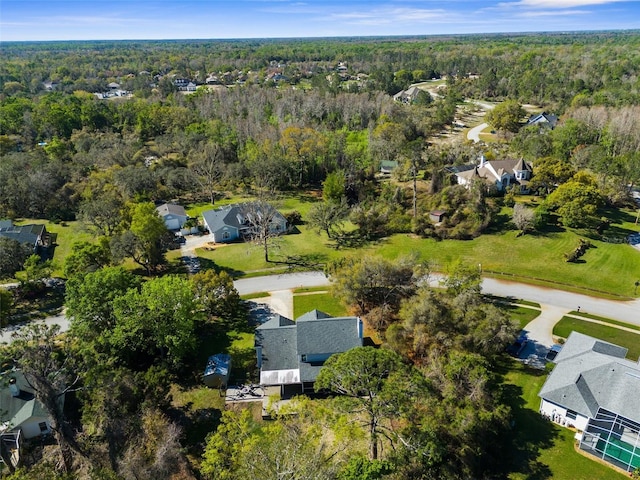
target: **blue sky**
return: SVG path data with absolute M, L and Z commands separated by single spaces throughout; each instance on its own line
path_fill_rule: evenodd
M 297 0 L 110 0 L 99 2 L 87 0 L 0 0 L 0 41 L 45 40 L 231 38 L 348 36 L 417 35 L 467 33 L 640 29 L 640 1 L 616 0 L 497 0 L 493 1 L 433 0 Z

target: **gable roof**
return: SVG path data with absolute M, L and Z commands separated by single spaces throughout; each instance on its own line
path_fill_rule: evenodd
M 410 102 L 414 101 L 417 97 L 421 90 L 417 86 L 413 86 L 405 90 L 403 90 L 394 95 L 393 98 L 396 101 Z
M 640 364 L 624 359 L 628 349 L 573 331 L 555 360 L 556 366 L 547 379 L 538 395 L 544 399 L 579 413 L 586 417 L 594 417 L 600 407 L 616 413 L 636 422 L 640 422 L 640 410 L 637 405 L 637 400 L 640 396 Z
M 299 354 L 327 354 L 340 353 L 353 348 L 358 341 L 359 335 L 357 321 L 357 317 L 333 317 L 323 312 L 317 310 L 313 310 L 298 318 L 297 321 L 297 345 Z
M 541 124 L 545 124 L 554 129 L 558 121 L 558 117 L 554 114 L 550 114 L 543 112 L 539 114 L 535 114 L 531 115 L 527 122 L 527 125 Z
M 12 239 L 24 244 L 29 244 L 30 246 L 37 247 L 38 242 L 42 240 L 42 237 L 45 233 L 45 226 L 41 224 L 30 224 L 28 225 L 18 226 L 14 225 L 5 227 L 0 227 L 0 236 Z
M 175 204 L 169 203 L 165 203 L 155 208 L 160 216 L 163 217 L 170 214 L 175 215 L 187 217 L 188 216 L 183 206 Z
M 260 212 L 252 211 L 251 204 L 234 204 L 203 212 L 202 215 L 211 232 L 215 232 L 224 227 L 232 227 L 239 230 L 251 227 L 243 220 L 249 215 L 255 213 L 260 216 Z M 276 210 L 273 220 L 285 220 L 285 218 Z
M 214 232 L 226 226 L 230 226 L 239 229 L 243 226 L 241 222 L 242 218 L 240 206 L 236 205 L 231 205 L 220 208 L 206 211 L 202 213 L 203 217 L 211 232 Z
M 296 322 L 277 314 L 265 323 L 257 327 L 255 340 L 258 351 L 260 366 L 260 384 L 289 384 L 315 381 L 324 360 L 316 362 L 305 357 L 314 355 L 324 359 L 333 354 L 343 352 L 358 346 L 362 346 L 361 320 L 357 317 L 333 317 L 321 311 L 314 310 L 299 317 Z
M 481 161 L 481 164 L 477 166 L 473 165 L 463 165 L 448 169 L 458 177 L 469 181 L 475 178 L 482 180 L 489 184 L 493 184 L 500 181 L 505 174 L 511 176 L 517 172 L 521 172 L 525 171 L 532 172 L 532 166 L 521 158 L 519 159 L 512 159 L 485 161 Z M 516 179 L 517 182 L 526 183 L 526 181 L 521 179 Z
M 17 370 L 8 373 L 4 373 L 0 379 L 0 432 L 11 430 L 23 424 L 33 417 L 44 418 L 48 416 L 41 403 L 35 399 L 34 391 L 25 378 L 21 371 Z M 21 393 L 17 396 L 13 396 L 9 386 L 9 382 L 12 378 L 15 379 L 15 384 Z

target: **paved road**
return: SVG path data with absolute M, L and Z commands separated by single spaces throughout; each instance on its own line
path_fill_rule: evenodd
M 485 278 L 482 285 L 484 293 L 523 299 L 568 310 L 575 310 L 580 306 L 580 311 L 630 323 L 640 326 L 640 299 L 626 302 L 600 299 L 580 294 L 573 293 L 542 287 L 523 284 L 489 278 Z
M 64 332 L 68 330 L 70 326 L 69 318 L 65 316 L 64 310 L 63 312 L 57 315 L 48 317 L 42 320 L 36 320 L 48 325 L 52 325 L 56 324 L 60 326 L 60 331 Z M 12 339 L 12 334 L 26 324 L 22 323 L 16 324 L 0 329 L 0 343 L 10 343 Z
M 295 273 L 256 277 L 237 280 L 233 283 L 240 295 L 251 294 L 261 292 L 267 292 L 292 289 L 302 287 L 310 287 L 325 286 L 329 284 L 327 277 L 321 272 L 300 272 Z
M 488 123 L 483 123 L 469 130 L 467 134 L 467 139 L 476 142 L 476 143 L 480 141 L 479 135 L 484 129 L 488 127 Z M 477 100 L 469 100 L 469 102 L 479 106 L 485 110 L 489 110 L 493 109 L 496 105 L 485 102 Z
M 483 123 L 469 130 L 467 134 L 467 138 L 472 141 L 476 142 L 476 143 L 480 141 L 480 137 L 479 136 L 482 131 L 489 126 L 488 125 L 487 123 Z
M 556 308 L 560 311 L 567 311 L 576 310 L 579 306 L 581 312 L 589 313 L 624 322 L 640 325 L 640 299 L 629 301 L 606 300 L 575 293 L 490 278 L 483 278 L 482 289 L 484 293 L 536 302 L 551 308 Z M 284 290 L 302 287 L 329 286 L 329 281 L 322 272 L 304 272 L 298 273 L 240 279 L 233 283 L 241 295 L 260 292 Z M 433 283 L 437 284 L 439 277 L 435 276 Z
M 640 326 L 640 299 L 626 302 L 600 299 L 578 294 L 501 280 L 485 278 L 482 284 L 483 292 L 500 296 L 533 301 L 541 304 L 543 313 L 526 328 L 531 328 L 530 336 L 545 345 L 550 345 L 550 329 L 567 311 L 576 310 L 580 305 L 580 311 L 630 323 Z M 301 287 L 313 287 L 329 285 L 329 281 L 322 272 L 301 272 L 242 279 L 235 281 L 234 285 L 241 295 L 263 292 L 284 291 Z M 43 320 L 48 324 L 59 324 L 62 332 L 69 329 L 69 320 L 63 313 Z M 0 330 L 0 341 L 9 341 L 12 332 L 19 327 L 14 326 Z M 289 294 L 281 293 L 275 296 L 282 302 L 289 299 Z M 437 285 L 438 277 L 434 277 L 433 283 Z

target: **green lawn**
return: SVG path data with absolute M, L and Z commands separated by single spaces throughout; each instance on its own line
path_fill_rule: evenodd
M 527 324 L 540 315 L 540 310 L 525 307 L 508 305 L 509 306 L 505 306 L 507 312 L 513 320 L 517 321 L 521 329 L 525 327 Z
M 63 276 L 64 261 L 71 251 L 73 243 L 83 241 L 87 241 L 91 242 L 95 240 L 95 236 L 85 228 L 81 222 L 75 221 L 56 223 L 49 222 L 37 219 L 21 219 L 17 224 L 21 225 L 28 224 L 44 224 L 48 232 L 57 234 L 56 244 L 53 258 L 54 266 L 54 270 L 53 275 L 59 277 Z
M 376 250 L 385 257 L 394 258 L 412 251 L 419 252 L 423 258 L 433 261 L 436 269 L 441 270 L 457 259 L 469 265 L 480 265 L 485 275 L 504 273 L 511 275 L 515 281 L 532 281 L 536 279 L 551 286 L 562 288 L 571 286 L 586 293 L 596 294 L 602 292 L 629 297 L 634 295 L 635 279 L 640 278 L 640 252 L 625 244 L 608 244 L 597 241 L 592 241 L 596 248 L 589 249 L 583 258 L 584 263 L 567 263 L 562 256 L 576 247 L 579 237 L 576 233 L 568 231 L 538 235 L 525 235 L 517 238 L 514 230 L 487 235 L 468 241 L 453 240 L 441 241 L 419 238 L 409 235 L 396 235 L 383 242 Z
M 338 248 L 323 234 L 319 235 L 306 225 L 300 225 L 298 233 L 281 237 L 278 248 L 273 249 L 270 254 L 271 262 L 265 262 L 261 248 L 246 244 L 235 244 L 212 251 L 197 250 L 197 254 L 238 276 L 242 274 L 292 265 L 301 268 L 314 269 L 333 259 L 366 253 L 379 254 L 391 259 L 414 252 L 433 264 L 435 270 L 444 271 L 450 263 L 459 260 L 470 265 L 481 265 L 484 275 L 509 278 L 518 281 L 544 285 L 599 296 L 615 298 L 627 298 L 635 296 L 635 281 L 640 278 L 640 252 L 625 244 L 611 244 L 591 239 L 595 248 L 589 249 L 582 259 L 583 263 L 567 263 L 563 256 L 575 248 L 585 232 L 576 232 L 559 228 L 549 232 L 518 237 L 515 230 L 498 231 L 469 241 L 424 239 L 408 234 L 398 234 L 367 244 L 360 248 Z M 285 213 L 297 209 L 304 217 L 316 199 L 311 195 L 301 195 L 279 200 L 279 208 Z M 611 232 L 621 236 L 632 230 L 638 230 L 629 211 L 611 214 L 614 222 Z M 502 226 L 509 220 L 510 209 L 504 208 L 497 223 Z M 201 205 L 190 210 L 191 214 L 211 206 Z
M 284 235 L 276 239 L 277 246 L 271 249 L 269 254 L 270 262 L 264 262 L 264 250 L 259 246 L 249 243 L 235 243 L 224 247 L 211 250 L 198 249 L 196 252 L 199 257 L 210 260 L 220 267 L 229 271 L 233 275 L 239 276 L 243 272 L 259 271 L 276 268 L 287 268 L 294 263 L 310 269 L 322 269 L 322 265 L 332 259 L 340 258 L 345 255 L 345 250 L 336 250 L 324 235 L 320 236 L 311 230 L 306 225 L 298 226 L 299 233 Z M 355 251 L 347 252 L 353 255 Z
M 508 369 L 505 375 L 504 391 L 512 408 L 514 418 L 513 435 L 506 443 L 509 451 L 505 451 L 504 459 L 511 464 L 508 476 L 510 480 L 540 480 L 544 479 L 563 480 L 622 480 L 625 476 L 610 468 L 580 454 L 574 450 L 574 432 L 555 425 L 541 417 L 538 412 L 540 400 L 537 394 L 546 379 L 546 374 L 529 368 L 521 363 L 509 359 Z
M 560 337 L 567 338 L 572 331 L 576 331 L 626 348 L 628 349 L 627 358 L 636 361 L 640 355 L 640 332 L 637 334 L 618 329 L 612 326 L 603 325 L 564 316 L 554 327 L 553 334 Z M 615 322 L 619 324 L 622 322 Z
M 568 312 L 569 313 L 583 317 L 600 321 L 605 322 L 609 324 L 621 326 L 635 330 L 638 330 L 640 334 L 640 326 L 602 317 L 601 316 L 575 311 Z
M 291 268 L 318 269 L 331 260 L 365 253 L 378 254 L 393 259 L 416 251 L 423 259 L 431 262 L 435 270 L 444 271 L 451 262 L 459 260 L 470 265 L 481 265 L 484 275 L 510 278 L 516 281 L 535 283 L 595 295 L 618 297 L 635 297 L 635 281 L 640 279 L 640 252 L 625 244 L 612 244 L 591 240 L 595 248 L 589 249 L 582 259 L 584 263 L 568 263 L 564 261 L 564 254 L 574 249 L 585 232 L 566 231 L 560 228 L 543 234 L 516 236 L 517 232 L 512 230 L 500 231 L 467 241 L 423 239 L 410 234 L 399 234 L 356 248 L 339 248 L 323 234 L 319 235 L 306 225 L 300 225 L 297 233 L 281 236 L 278 247 L 270 251 L 271 262 L 265 262 L 262 249 L 249 244 L 241 243 L 210 251 L 198 250 L 197 254 L 204 260 L 203 267 L 208 267 L 206 259 L 236 276 L 260 274 L 270 270 L 286 271 Z M 64 262 L 74 242 L 85 240 L 91 241 L 95 238 L 79 222 L 53 223 L 34 220 L 24 220 L 19 223 L 45 223 L 48 230 L 58 234 L 54 261 L 56 265 L 55 275 L 61 275 Z M 284 214 L 296 210 L 305 217 L 313 204 L 319 200 L 320 192 L 312 192 L 279 199 L 275 203 Z M 606 214 L 613 222 L 608 234 L 620 237 L 640 228 L 634 224 L 635 214 L 630 211 L 611 211 Z M 205 203 L 189 206 L 188 212 L 194 216 L 213 206 Z M 498 230 L 509 221 L 510 209 L 504 208 L 498 219 Z M 215 206 L 250 200 L 249 196 L 221 199 Z M 178 260 L 179 250 L 167 253 L 170 260 Z M 527 201 L 534 202 L 535 198 L 526 197 Z
M 335 317 L 349 315 L 346 309 L 339 300 L 329 293 L 313 293 L 315 294 L 294 295 L 294 316 L 297 318 L 307 312 L 316 309 Z

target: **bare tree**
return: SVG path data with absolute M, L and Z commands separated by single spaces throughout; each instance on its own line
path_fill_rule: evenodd
M 516 227 L 524 234 L 535 229 L 535 211 L 532 209 L 526 207 L 519 203 L 515 203 L 513 210 L 513 215 L 512 220 Z
M 242 214 L 249 228 L 247 233 L 254 243 L 261 246 L 264 250 L 264 256 L 265 262 L 270 262 L 269 257 L 269 251 L 273 246 L 275 239 L 286 230 L 286 221 L 273 205 L 263 200 L 259 200 L 243 205 Z
M 195 155 L 193 169 L 197 176 L 200 185 L 209 197 L 211 204 L 215 204 L 215 189 L 223 176 L 225 167 L 225 153 L 223 147 L 216 143 L 208 143 L 201 152 Z

